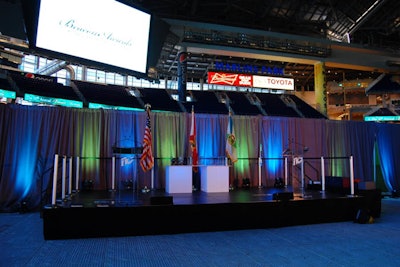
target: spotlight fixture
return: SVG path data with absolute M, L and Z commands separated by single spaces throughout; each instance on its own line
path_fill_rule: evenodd
M 20 204 L 19 212 L 22 214 L 23 213 L 29 212 L 28 211 L 28 202 L 26 200 L 22 200 Z
M 92 179 L 85 179 L 82 183 L 82 189 L 85 191 L 89 191 L 93 190 L 94 182 Z

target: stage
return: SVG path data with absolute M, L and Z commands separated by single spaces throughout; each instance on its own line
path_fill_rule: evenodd
M 156 191 L 142 191 L 136 192 L 131 190 L 111 191 L 82 191 L 69 196 L 67 200 L 57 202 L 56 208 L 48 205 L 42 209 L 44 236 L 45 240 L 81 238 L 151 235 L 247 229 L 267 228 L 354 220 L 356 214 L 359 209 L 371 209 L 375 217 L 380 217 L 381 195 L 375 190 L 361 191 L 353 195 L 348 195 L 342 192 L 329 193 L 316 190 L 303 190 L 297 193 L 288 188 L 241 188 L 222 193 L 208 193 L 201 191 L 196 191 L 192 193 L 180 193 L 168 194 L 164 190 Z

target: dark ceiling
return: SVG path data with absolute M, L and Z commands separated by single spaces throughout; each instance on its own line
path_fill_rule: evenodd
M 131 4 L 144 8 L 160 18 L 164 18 L 209 23 L 281 33 L 298 35 L 337 41 L 345 41 L 367 47 L 383 49 L 396 53 L 400 53 L 400 0 L 365 0 L 361 1 L 349 0 L 281 0 L 270 1 L 232 0 L 192 0 L 159 0 L 155 1 L 135 0 L 126 0 Z M 296 84 L 305 87 L 313 86 L 314 80 L 313 65 L 309 65 L 296 63 L 264 61 L 259 59 L 239 58 L 234 58 L 212 54 L 203 54 L 189 53 L 188 66 L 188 76 L 194 80 L 204 78 L 208 68 L 216 61 L 234 62 L 258 65 L 284 67 L 286 75 L 291 75 L 295 78 Z M 170 36 L 164 46 L 164 50 L 157 67 L 158 75 L 176 76 L 177 68 L 176 56 L 178 51 L 174 45 L 182 41 L 182 37 Z M 381 74 L 368 71 L 329 68 L 326 72 L 328 81 L 337 81 L 372 78 L 376 78 Z
M 160 19 L 171 19 L 207 23 L 252 29 L 270 32 L 316 38 L 326 40 L 348 42 L 366 47 L 384 49 L 398 55 L 400 51 L 400 0 L 276 0 L 272 1 L 250 0 L 159 0 L 155 1 L 137 0 L 120 0 L 126 3 L 146 10 Z M 191 52 L 188 56 L 188 78 L 196 81 L 206 78 L 207 70 L 211 68 L 216 61 L 225 62 L 276 67 L 285 69 L 285 75 L 294 77 L 296 86 L 306 88 L 312 88 L 314 83 L 313 65 L 289 62 L 265 60 L 254 58 L 249 58 L 226 56 L 216 54 Z M 185 41 L 184 37 L 171 33 L 166 37 L 156 69 L 156 78 L 177 77 L 177 56 L 181 42 Z M 12 29 L 11 37 L 18 37 L 24 34 L 22 14 L 16 14 L 13 10 L 7 11 L 2 10 L 0 18 L 0 30 L 7 35 L 6 30 Z M 327 81 L 337 81 L 372 78 L 376 78 L 381 74 L 368 71 L 326 68 Z M 0 3 L 18 3 L 22 0 L 0 0 Z
M 155 1 L 135 0 L 127 0 L 134 5 L 145 8 L 161 18 L 169 18 L 192 21 L 205 22 L 249 28 L 300 35 L 326 38 L 338 40 L 343 40 L 348 32 L 352 42 L 388 48 L 399 49 L 400 25 L 400 0 L 364 0 L 360 1 L 348 0 L 277 0 L 273 1 L 229 0 L 159 0 Z

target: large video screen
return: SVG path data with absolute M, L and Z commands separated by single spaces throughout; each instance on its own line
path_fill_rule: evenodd
M 35 46 L 38 48 L 56 52 L 129 70 L 142 73 L 146 73 L 147 69 L 147 62 L 151 16 L 149 13 L 143 11 L 124 4 L 115 0 L 41 0 L 40 3 Z

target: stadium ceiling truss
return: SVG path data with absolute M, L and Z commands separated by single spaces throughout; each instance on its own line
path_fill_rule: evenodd
M 319 57 L 329 57 L 330 53 L 329 41 L 348 42 L 366 47 L 383 49 L 394 54 L 400 54 L 400 0 L 281 0 L 271 1 L 253 0 L 159 0 L 155 1 L 135 0 L 119 0 L 127 4 L 141 8 L 162 19 L 197 23 L 197 28 L 186 26 L 178 34 L 172 28 L 165 40 L 156 66 L 150 70 L 151 78 L 164 78 L 173 79 L 177 78 L 178 60 L 178 54 L 182 45 L 186 43 L 200 45 L 215 45 L 229 49 L 252 49 L 263 51 Z M 285 76 L 293 77 L 296 85 L 306 89 L 314 86 L 314 66 L 298 62 L 292 62 L 243 57 L 238 57 L 214 53 L 205 53 L 197 51 L 188 51 L 187 72 L 188 79 L 197 82 L 207 78 L 207 71 L 213 68 L 216 62 L 225 62 L 229 64 L 244 64 L 284 69 Z M 368 71 L 343 69 L 327 67 L 326 72 L 326 81 L 335 81 L 339 82 L 360 79 L 375 79 L 381 74 Z M 25 43 L 15 43 L 19 40 L 7 40 L 6 36 L 0 35 L 0 46 L 15 48 L 24 48 Z M 211 25 L 218 25 L 225 29 L 250 29 L 254 32 L 217 31 L 202 28 L 201 23 Z M 283 37 L 269 38 L 253 32 L 275 33 L 285 36 L 300 36 L 289 41 Z M 318 43 L 307 42 L 308 39 L 327 41 Z M 22 0 L 0 0 L 8 2 L 17 3 Z
M 309 37 L 334 41 L 353 43 L 364 46 L 388 50 L 396 53 L 400 52 L 400 0 L 365 0 L 361 1 L 327 0 L 252 1 L 236 0 L 190 0 L 160 0 L 156 1 L 128 0 L 130 4 L 144 8 L 160 18 L 167 19 L 208 23 L 214 24 Z M 177 77 L 177 57 L 181 44 L 186 42 L 193 43 L 216 45 L 239 48 L 265 49 L 278 52 L 293 53 L 322 57 L 328 57 L 330 52 L 329 46 L 314 45 L 307 43 L 291 43 L 284 40 L 272 39 L 267 40 L 260 36 L 245 33 L 236 34 L 186 27 L 181 35 L 170 33 L 165 41 L 156 70 L 160 77 Z M 293 77 L 297 85 L 306 88 L 314 83 L 313 65 L 248 58 L 234 58 L 227 56 L 212 54 L 189 52 L 187 66 L 188 78 L 194 80 L 205 79 L 208 71 L 216 61 L 237 64 L 245 63 L 256 66 L 267 66 L 285 68 L 285 75 Z M 330 68 L 326 70 L 327 81 L 337 81 L 361 79 L 376 79 L 381 74 L 366 71 Z

